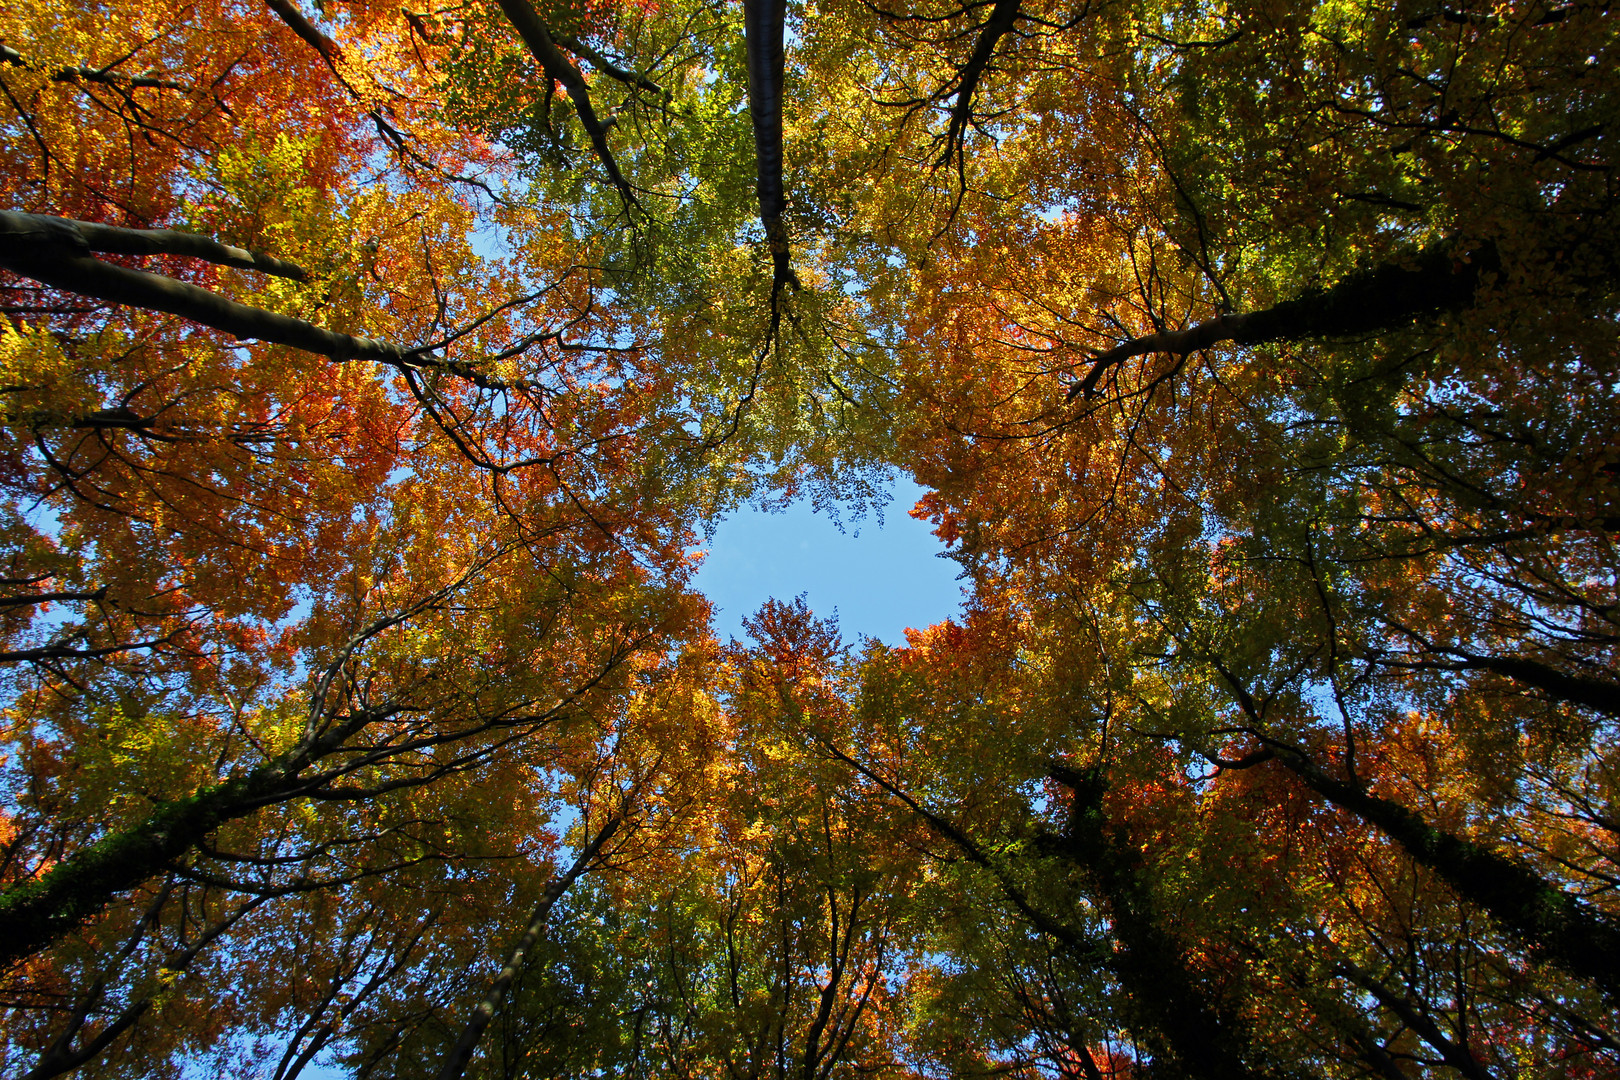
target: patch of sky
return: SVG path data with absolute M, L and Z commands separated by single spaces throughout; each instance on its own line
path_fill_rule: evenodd
M 468 242 L 475 255 L 482 259 L 493 260 L 504 258 L 511 252 L 510 231 L 505 225 L 486 217 L 479 220 L 478 227 L 468 232 Z
M 26 505 L 20 512 L 21 519 L 30 527 L 53 540 L 60 540 L 62 523 L 58 511 L 42 498 L 37 498 Z
M 945 549 L 928 524 L 906 514 L 925 491 L 907 478 L 897 478 L 886 514 L 848 523 L 835 517 L 839 508 L 818 511 L 804 498 L 774 512 L 745 507 L 724 517 L 704 547 L 707 552 L 694 584 L 715 605 L 715 631 L 722 640 L 745 637 L 741 619 L 752 615 L 769 599 L 789 600 L 801 594 L 819 618 L 836 616 L 847 643 L 871 636 L 891 645 L 903 645 L 905 628 L 922 628 L 960 614 L 963 596 L 959 565 L 945 557 Z
M 1039 219 L 1048 224 L 1057 224 L 1068 212 L 1068 208 L 1062 201 L 1049 204 L 1037 211 L 1036 215 Z

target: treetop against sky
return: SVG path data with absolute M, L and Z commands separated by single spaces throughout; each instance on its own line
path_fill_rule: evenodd
M 0 11 L 0 962 L 5 1075 L 778 1078 L 1601 1078 L 1620 1072 L 1620 552 L 1618 18 L 1602 3 L 916 2 L 190 0 L 41 2 Z M 895 477 L 943 546 L 948 619 L 900 635 L 791 576 L 743 604 L 696 557 L 748 506 L 877 509 Z M 838 584 L 877 597 L 895 583 L 850 565 Z
M 801 596 L 819 617 L 836 620 L 845 640 L 854 644 L 869 636 L 894 645 L 906 642 L 905 631 L 961 615 L 961 569 L 933 535 L 930 526 L 907 513 L 926 492 L 904 478 L 897 478 L 890 502 L 858 519 L 834 506 L 817 511 L 808 498 L 774 511 L 743 506 L 724 517 L 712 536 L 699 542 L 705 557 L 692 583 L 713 605 L 712 628 L 720 640 L 747 637 L 743 624 L 767 599 Z

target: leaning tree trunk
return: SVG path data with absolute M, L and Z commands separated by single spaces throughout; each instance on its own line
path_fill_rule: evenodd
M 1471 306 L 1484 277 L 1501 269 L 1496 247 L 1488 244 L 1466 251 L 1449 241 L 1431 245 L 1408 264 L 1390 263 L 1349 276 L 1325 291 L 1314 291 L 1265 309 L 1244 314 L 1225 314 L 1185 330 L 1160 332 L 1131 339 L 1095 357 L 1084 379 L 1069 389 L 1068 398 L 1095 396 L 1099 382 L 1110 369 L 1133 357 L 1158 353 L 1182 356 L 1228 340 L 1243 346 L 1290 340 L 1355 336 L 1400 328 Z

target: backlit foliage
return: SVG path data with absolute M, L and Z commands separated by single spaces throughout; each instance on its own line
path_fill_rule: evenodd
M 0 931 L 7 1076 L 297 1075 L 320 1065 L 360 1076 L 771 1078 L 1600 1078 L 1620 1072 L 1620 551 L 1618 18 L 1602 3 L 805 0 L 548 0 L 105 3 L 47 0 L 0 12 Z M 772 600 L 722 643 L 690 581 L 705 529 L 744 502 L 878 502 L 890 471 L 910 474 L 970 593 L 961 618 L 910 632 L 903 648 L 848 640 L 801 601 Z M 785 12 L 785 66 L 777 82 L 758 28 Z

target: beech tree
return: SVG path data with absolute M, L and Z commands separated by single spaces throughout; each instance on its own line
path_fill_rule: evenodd
M 1620 1068 L 1617 584 L 1617 20 L 1603 4 L 996 2 L 603 2 L 99 4 L 60 0 L 0 14 L 0 660 L 4 691 L 0 854 L 5 1070 L 26 1077 L 173 1075 L 201 1067 L 289 1079 L 320 1063 L 360 1076 L 892 1076 L 1599 1077 Z M 742 502 L 877 500 L 891 469 L 911 474 L 970 591 L 963 617 L 909 633 L 904 647 L 845 640 L 801 601 L 771 600 L 746 625 L 750 641 L 718 643 L 690 578 L 703 530 Z

